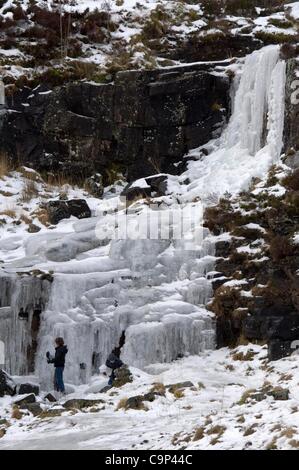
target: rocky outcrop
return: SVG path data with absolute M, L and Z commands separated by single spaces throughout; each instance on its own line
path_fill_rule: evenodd
M 7 395 L 13 396 L 16 392 L 16 385 L 11 377 L 4 371 L 0 369 L 0 397 Z
M 34 90 L 25 88 L 11 99 L 8 98 L 8 111 L 0 116 L 0 150 L 6 152 L 12 159 L 40 170 L 67 173 L 79 178 L 92 175 L 98 172 L 102 174 L 106 183 L 110 183 L 116 173 L 122 172 L 130 180 L 163 172 L 176 173 L 182 169 L 177 164 L 188 150 L 204 144 L 220 132 L 223 123 L 227 117 L 229 106 L 229 77 L 211 74 L 215 66 L 200 64 L 162 70 L 121 72 L 117 74 L 114 82 L 109 84 L 99 84 L 88 82 L 70 83 L 64 86 L 50 90 L 42 86 Z M 219 62 L 216 66 L 221 69 Z
M 284 138 L 284 143 L 285 151 L 287 155 L 286 162 L 289 166 L 295 168 L 299 166 L 299 91 L 298 68 L 298 63 L 296 59 L 287 60 L 287 72 L 286 95 L 285 121 Z
M 285 188 L 285 194 L 274 196 L 271 190 L 278 182 L 275 168 L 272 168 L 261 194 L 250 191 L 243 193 L 233 200 L 222 199 L 218 206 L 207 208 L 206 213 L 206 224 L 215 235 L 219 235 L 221 231 L 226 233 L 225 237 L 221 234 L 216 245 L 216 277 L 213 283 L 214 297 L 209 307 L 217 316 L 217 347 L 234 346 L 240 343 L 253 342 L 268 343 L 268 355 L 270 360 L 276 360 L 293 352 L 299 345 L 299 282 L 298 274 L 299 244 L 294 242 L 294 236 L 299 230 L 299 207 L 298 203 L 299 173 L 298 169 L 280 181 Z M 277 174 L 282 170 L 277 169 Z
M 22 395 L 25 394 L 32 394 L 39 395 L 39 390 L 40 390 L 38 385 L 29 383 L 25 383 L 20 385 L 18 390 L 18 394 Z
M 19 406 L 21 407 L 25 405 L 36 403 L 36 399 L 35 394 L 32 393 L 14 402 L 14 404 Z
M 113 383 L 113 386 L 116 387 L 121 387 L 124 385 L 133 381 L 133 376 L 131 372 L 127 366 L 125 365 L 123 365 L 123 366 L 115 371 L 115 379 Z
M 79 410 L 88 408 L 106 403 L 103 400 L 99 399 L 94 400 L 86 399 L 71 399 L 67 401 L 62 405 L 65 409 L 70 410 L 75 409 L 79 409 Z
M 46 203 L 46 204 L 42 207 L 46 209 L 50 223 L 56 225 L 60 220 L 64 219 L 69 218 L 73 215 L 79 219 L 91 217 L 91 211 L 86 201 L 82 199 L 74 199 L 72 200 L 65 201 L 63 200 L 53 200 Z

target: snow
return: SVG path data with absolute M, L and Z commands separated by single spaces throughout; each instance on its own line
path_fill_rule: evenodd
M 6 434 L 0 441 L 0 450 L 17 449 L 75 449 L 79 450 L 98 449 L 114 450 L 123 449 L 153 450 L 166 449 L 180 450 L 183 445 L 186 450 L 196 449 L 225 450 L 266 449 L 275 440 L 277 449 L 291 449 L 298 437 L 298 380 L 299 374 L 297 353 L 270 365 L 266 360 L 267 348 L 250 344 L 233 350 L 225 349 L 204 353 L 200 356 L 191 356 L 174 362 L 161 369 L 160 365 L 151 365 L 152 374 L 133 369 L 134 383 L 124 385 L 121 389 L 113 389 L 106 394 L 96 392 L 103 382 L 103 376 L 95 378 L 87 385 L 78 387 L 68 398 L 104 399 L 105 403 L 94 410 L 80 411 L 76 413 L 64 411 L 60 417 L 44 419 L 34 418 L 29 414 L 20 420 L 10 419 L 10 405 L 13 399 L 7 397 L 0 399 L 1 416 L 11 421 Z M 118 404 L 122 399 L 148 392 L 155 383 L 171 384 L 188 380 L 195 384 L 192 389 L 186 388 L 182 398 L 177 398 L 167 390 L 165 397 L 157 397 L 153 403 L 145 402 L 149 411 L 125 410 L 116 410 Z M 261 401 L 249 400 L 243 405 L 241 399 L 245 391 L 260 389 L 267 384 L 274 388 L 278 386 L 289 389 L 291 399 L 284 401 L 276 401 L 270 396 Z M 202 439 L 193 441 L 197 428 L 203 428 L 204 434 Z M 223 433 L 215 440 L 218 435 L 214 430 L 216 425 L 223 427 Z M 249 352 L 249 360 L 239 360 L 240 355 L 246 356 Z M 62 401 L 53 407 L 60 410 Z M 47 409 L 51 406 L 41 405 Z
M 26 167 L 23 175 L 16 173 L 2 180 L 0 202 L 7 212 L 9 203 L 18 217 L 25 213 L 41 230 L 35 234 L 28 234 L 26 224 L 1 226 L 0 252 L 3 262 L 0 277 L 0 282 L 14 284 L 14 294 L 7 304 L 11 309 L 11 321 L 5 316 L 0 336 L 9 346 L 7 367 L 14 374 L 26 373 L 26 351 L 30 344 L 30 335 L 26 334 L 26 325 L 17 318 L 20 308 L 29 309 L 31 321 L 35 305 L 42 305 L 42 312 L 35 371 L 44 389 L 50 386 L 49 369 L 45 360 L 45 352 L 52 348 L 54 336 L 64 336 L 69 348 L 66 381 L 78 385 L 91 379 L 125 330 L 127 335 L 122 357 L 132 366 L 144 368 L 153 363 L 171 362 L 180 355 L 199 354 L 206 349 L 213 349 L 215 342 L 215 328 L 212 316 L 205 307 L 212 295 L 211 277 L 207 274 L 214 270 L 214 244 L 216 240 L 202 225 L 203 204 L 215 203 L 219 197 L 227 192 L 235 194 L 248 187 L 253 177 L 264 177 L 269 167 L 279 159 L 282 146 L 284 106 L 285 63 L 279 60 L 279 47 L 269 46 L 248 56 L 242 69 L 237 73 L 234 86 L 235 93 L 232 117 L 222 136 L 206 145 L 210 155 L 202 156 L 199 148 L 192 152 L 201 157 L 189 162 L 187 171 L 179 176 L 168 175 L 168 195 L 159 198 L 159 206 L 148 206 L 145 200 L 135 201 L 128 210 L 120 201 L 119 194 L 125 184 L 119 185 L 115 195 L 107 189 L 102 200 L 92 198 L 77 188 L 65 187 L 69 197 L 86 198 L 94 214 L 92 218 L 79 221 L 73 218 L 61 222 L 50 230 L 41 224 L 34 214 L 41 201 L 41 195 L 48 190 L 42 181 L 37 181 L 38 195 L 26 204 L 20 204 L 20 196 L 26 184 Z M 53 272 L 53 283 L 46 288 L 39 278 L 27 277 L 28 271 Z M 148 187 L 146 179 L 135 181 L 132 186 Z M 86 363 L 85 376 L 80 375 L 78 368 L 79 363 Z M 60 189 L 53 187 L 50 198 L 59 198 Z M 251 253 L 260 253 L 260 247 L 242 248 Z M 184 238 L 180 239 L 181 228 L 180 216 L 184 222 Z M 264 140 L 264 118 L 267 114 L 267 132 Z M 122 230 L 123 221 L 127 221 L 128 233 Z M 11 221 L 8 211 L 3 219 Z M 224 233 L 219 239 L 227 239 L 228 235 Z M 149 232 L 147 225 L 148 217 L 151 223 Z
M 299 2 L 295 2 L 287 4 L 286 3 L 285 8 L 288 10 L 290 10 L 291 16 L 296 20 L 298 20 L 299 18 Z

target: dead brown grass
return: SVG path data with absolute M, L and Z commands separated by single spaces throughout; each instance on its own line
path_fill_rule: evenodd
M 27 216 L 26 214 L 22 214 L 20 217 L 20 220 L 24 222 L 24 223 L 28 225 L 32 223 L 32 219 Z
M 40 223 L 47 227 L 50 225 L 51 225 L 49 221 L 49 215 L 46 209 L 38 209 L 31 213 L 32 218 L 33 217 L 37 217 Z
M 9 174 L 13 169 L 13 167 L 7 155 L 3 153 L 1 153 L 0 156 L 0 179 L 1 179 Z
M 10 208 L 6 209 L 0 212 L 0 216 L 6 216 L 11 218 L 14 219 L 16 218 L 16 211 L 13 209 L 8 209 Z
M 126 409 L 126 404 L 128 399 L 126 398 L 122 398 L 117 405 L 116 410 L 117 411 L 121 409 Z
M 180 389 L 175 389 L 177 390 L 174 390 L 173 394 L 176 399 L 180 399 L 184 397 L 185 395 L 184 396 L 184 391 Z
M 293 439 L 289 441 L 289 445 L 294 448 L 298 449 L 299 447 L 299 441 L 294 439 Z
M 216 425 L 207 430 L 207 434 L 209 435 L 218 434 L 218 436 L 222 435 L 225 432 L 226 428 L 225 426 L 217 425 Z
M 20 420 L 23 416 L 23 414 L 19 409 L 17 406 L 14 406 L 12 411 L 11 418 L 14 419 Z
M 38 196 L 38 189 L 35 181 L 30 179 L 27 179 L 24 184 L 23 189 L 20 196 L 20 201 L 24 203 L 28 203 L 29 202 L 34 198 Z
M 243 352 L 236 352 L 233 354 L 232 355 L 232 359 L 235 361 L 251 361 L 253 360 L 256 353 L 253 351 L 250 350 L 245 353 Z
M 150 392 L 155 393 L 155 392 L 162 395 L 165 395 L 166 391 L 166 388 L 164 384 L 162 383 L 154 383 L 152 388 L 151 388 Z
M 205 431 L 203 427 L 200 427 L 196 429 L 193 439 L 193 441 L 197 441 L 202 439 L 204 437 L 204 433 Z

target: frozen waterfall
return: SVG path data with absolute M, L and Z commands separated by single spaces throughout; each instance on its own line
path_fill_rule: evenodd
M 122 359 L 127 363 L 141 368 L 154 363 L 169 362 L 187 354 L 197 354 L 205 349 L 215 347 L 215 330 L 213 316 L 204 308 L 212 294 L 210 278 L 214 265 L 214 240 L 207 230 L 203 229 L 201 242 L 186 250 L 181 242 L 175 239 L 113 239 L 113 210 L 104 212 L 108 201 L 99 201 L 101 215 L 92 219 L 77 221 L 60 233 L 34 234 L 30 240 L 24 243 L 25 258 L 5 266 L 0 278 L 2 297 L 0 312 L 0 338 L 6 341 L 7 370 L 17 375 L 32 372 L 32 354 L 35 360 L 35 371 L 44 386 L 50 386 L 51 371 L 45 360 L 45 351 L 53 349 L 53 338 L 63 336 L 69 348 L 65 375 L 67 382 L 80 383 L 90 380 L 125 330 L 126 338 Z M 212 193 L 218 197 L 226 192 L 235 193 L 246 188 L 254 176 L 264 176 L 271 165 L 278 160 L 281 151 L 284 119 L 285 63 L 279 59 L 279 47 L 269 46 L 247 57 L 240 73 L 236 76 L 234 86 L 235 91 L 232 116 L 221 138 L 206 145 L 209 154 L 190 161 L 187 171 L 179 177 L 168 175 L 169 194 L 160 202 L 159 213 L 168 210 L 178 202 L 197 204 L 200 211 L 201 201 L 208 204 Z M 16 275 L 16 271 L 27 272 L 31 261 L 31 269 L 53 272 L 53 282 Z M 139 202 L 131 210 L 131 220 L 139 219 L 146 204 Z M 96 235 L 98 225 L 107 229 L 107 239 L 100 239 Z M 29 313 L 25 321 L 19 318 L 22 311 Z M 109 204 L 117 204 L 117 195 Z

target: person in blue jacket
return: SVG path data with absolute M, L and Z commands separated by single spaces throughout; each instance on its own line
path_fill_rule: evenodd
M 47 361 L 50 365 L 50 363 L 54 364 L 55 371 L 54 380 L 54 384 L 55 390 L 64 394 L 65 394 L 65 388 L 64 384 L 63 375 L 65 364 L 65 357 L 68 352 L 68 348 L 64 343 L 64 339 L 60 337 L 55 339 L 56 348 L 55 346 L 55 355 L 53 358 L 49 352 L 46 353 Z

